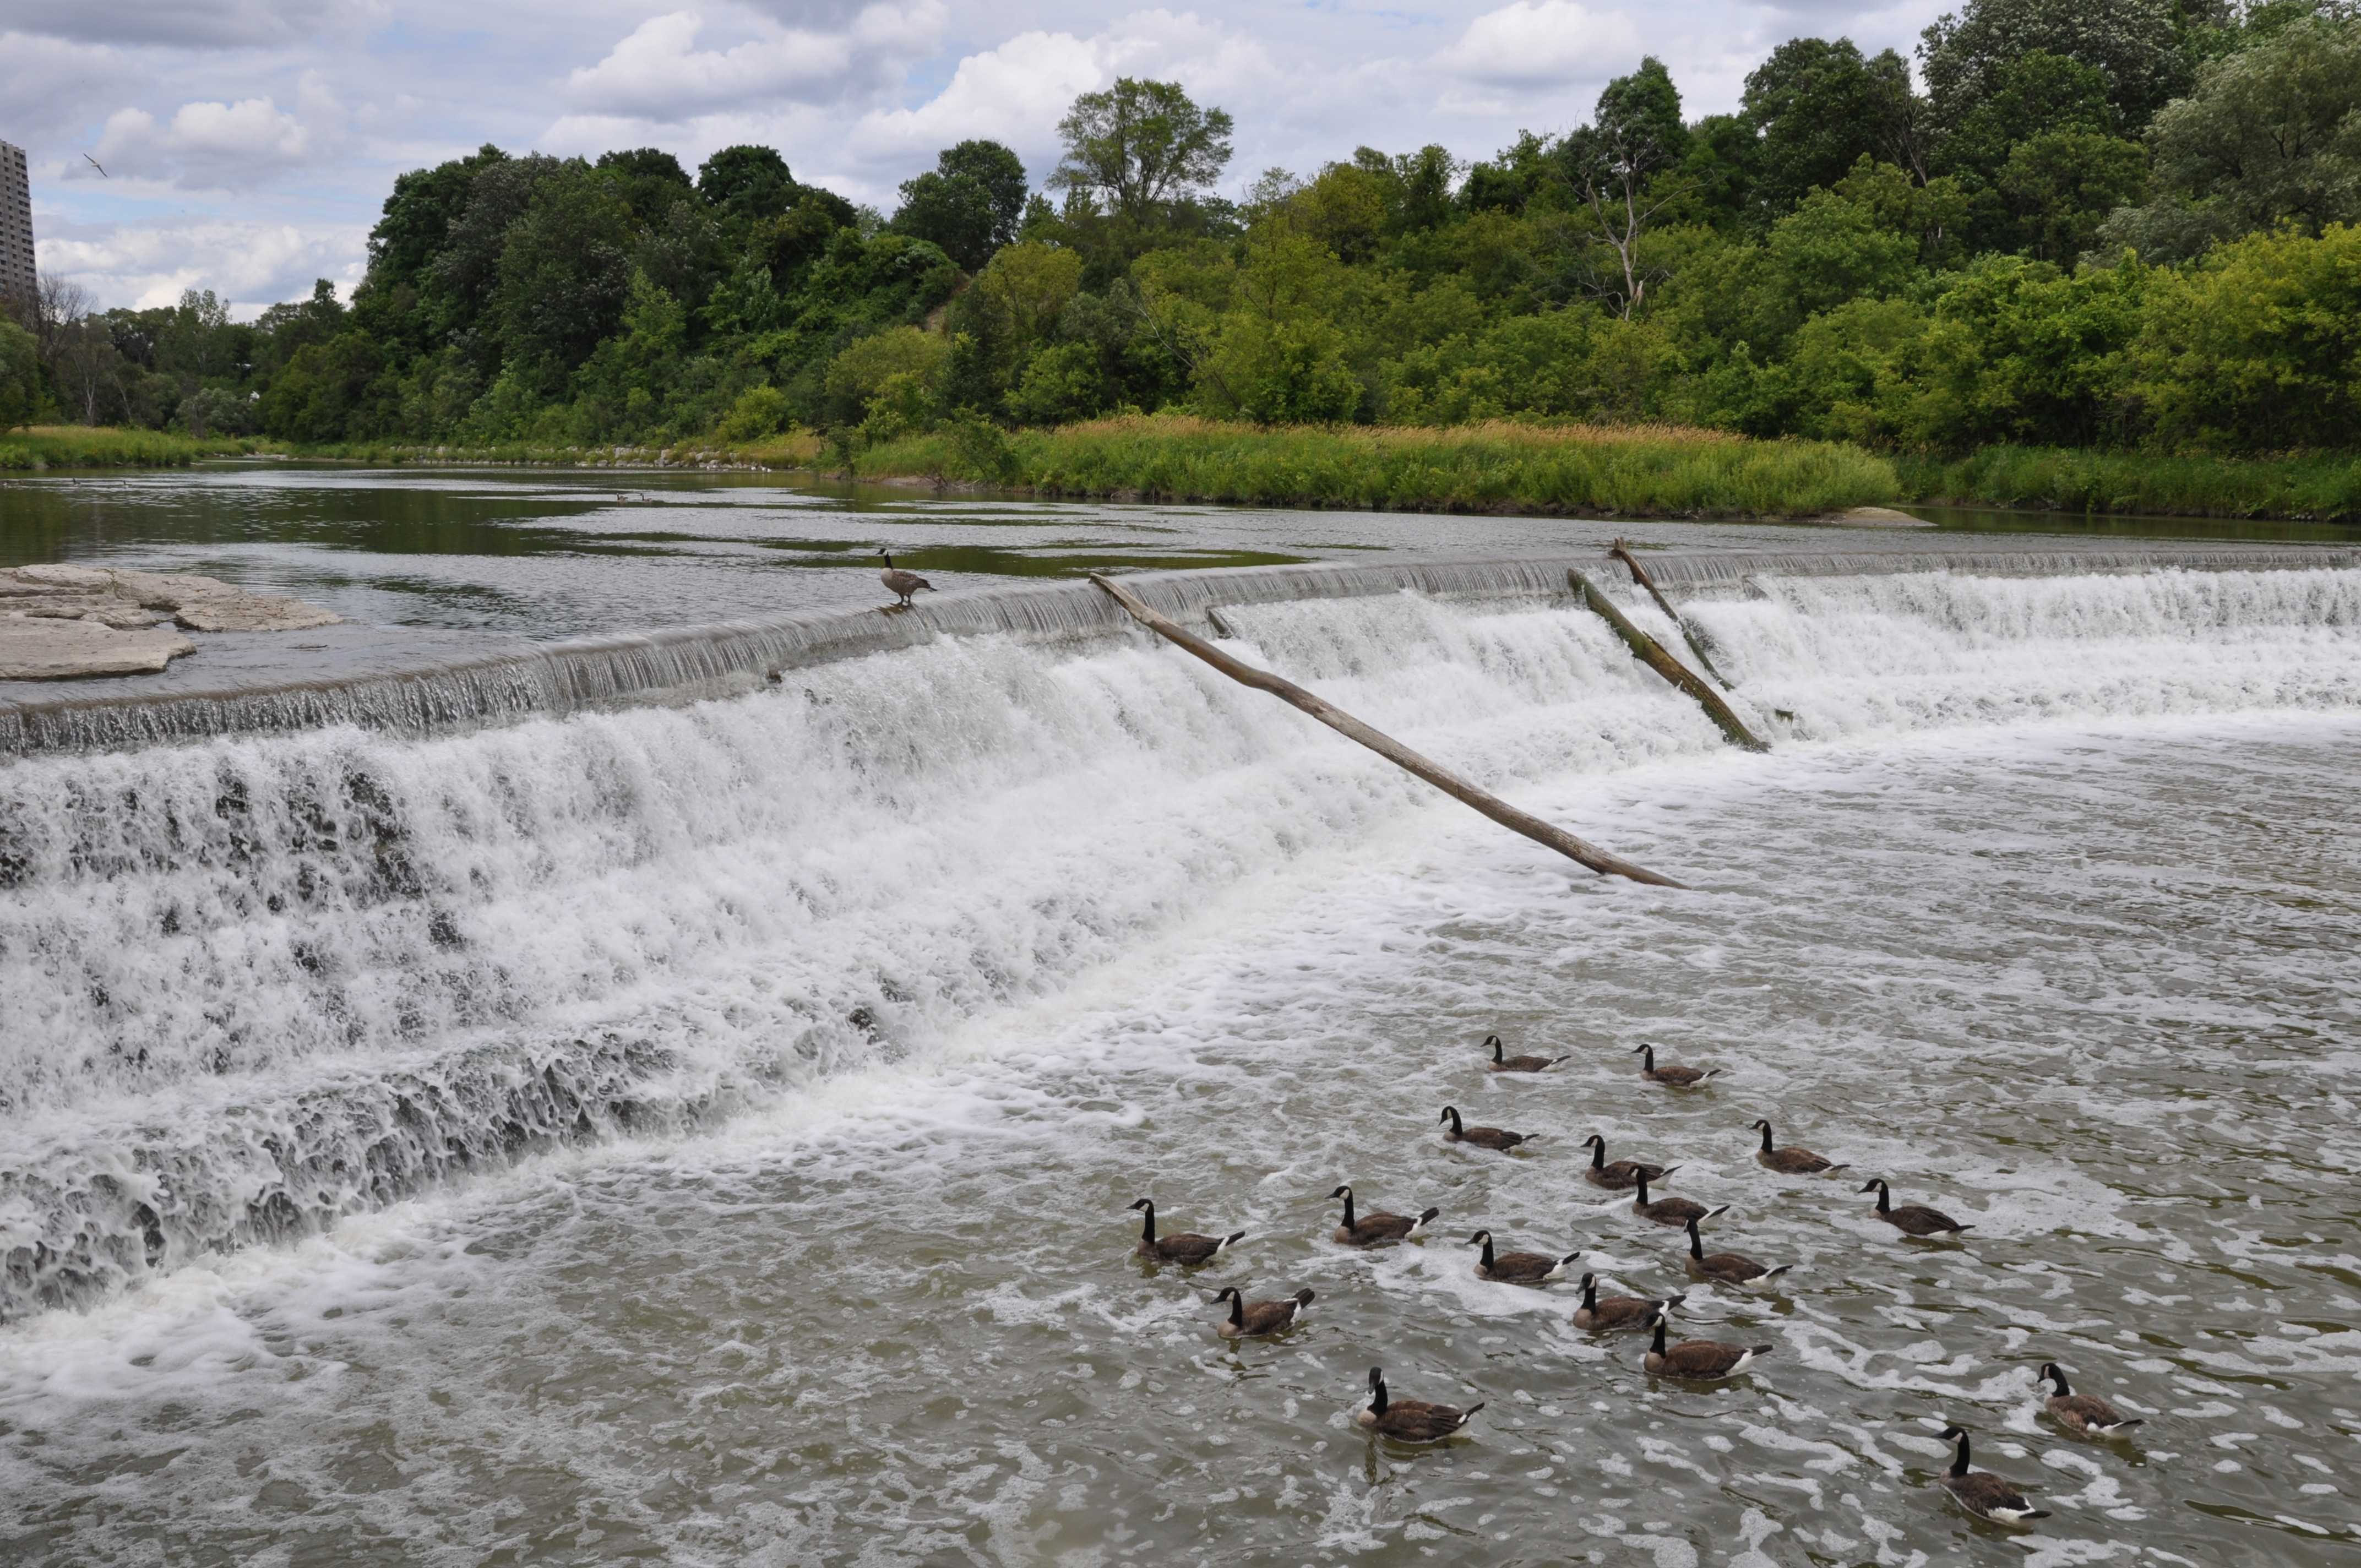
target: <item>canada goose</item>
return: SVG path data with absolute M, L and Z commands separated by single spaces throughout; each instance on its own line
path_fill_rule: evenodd
M 1773 1146 L 1773 1126 L 1765 1120 L 1759 1119 L 1749 1125 L 1761 1131 L 1763 1135 L 1761 1147 L 1755 1157 L 1758 1163 L 1770 1169 L 1784 1174 L 1818 1174 L 1849 1168 L 1849 1165 L 1831 1162 L 1824 1157 L 1807 1149 L 1793 1146 L 1779 1148 Z
M 1644 1053 L 1642 1076 L 1644 1080 L 1681 1089 L 1698 1087 L 1719 1072 L 1719 1069 L 1701 1069 L 1680 1066 L 1658 1067 L 1655 1062 L 1653 1044 L 1645 1044 L 1634 1048 L 1635 1054 Z
M 1356 1422 L 1378 1434 L 1408 1443 L 1436 1442 L 1460 1432 L 1485 1405 L 1483 1401 L 1465 1409 L 1417 1400 L 1390 1400 L 1381 1368 L 1372 1367 L 1369 1374 L 1370 1402 L 1354 1414 Z
M 1643 1369 L 1651 1374 L 1694 1381 L 1716 1381 L 1730 1377 L 1745 1368 L 1752 1360 L 1775 1349 L 1773 1345 L 1741 1346 L 1703 1340 L 1688 1340 L 1666 1348 L 1668 1315 L 1659 1314 L 1655 1320 L 1653 1343 L 1643 1358 Z
M 1651 1201 L 1648 1195 L 1648 1179 L 1644 1173 L 1639 1173 L 1632 1183 L 1637 1194 L 1631 1209 L 1634 1214 L 1657 1223 L 1678 1227 L 1687 1223 L 1707 1222 L 1728 1211 L 1728 1204 L 1708 1210 L 1694 1201 L 1678 1198 L 1665 1198 Z
M 2008 1525 L 2017 1525 L 2049 1517 L 2048 1511 L 2034 1509 L 2015 1487 L 1990 1472 L 1970 1472 L 1970 1442 L 1967 1432 L 1957 1427 L 1949 1427 L 1940 1434 L 1943 1441 L 1958 1442 L 1956 1456 L 1948 1472 L 1940 1478 L 1942 1486 L 1967 1510 L 1977 1517 Z
M 1155 1206 L 1150 1199 L 1141 1198 L 1127 1207 L 1144 1214 L 1143 1232 L 1136 1248 L 1139 1255 L 1157 1260 L 1196 1266 L 1209 1261 L 1246 1235 L 1244 1230 L 1218 1238 L 1184 1232 L 1160 1238 L 1157 1236 Z
M 1457 1108 L 1446 1104 L 1438 1119 L 1449 1125 L 1444 1135 L 1444 1141 L 1450 1143 L 1466 1143 L 1503 1152 L 1510 1150 L 1538 1135 L 1510 1132 L 1488 1126 L 1465 1126 Z
M 1229 1317 L 1216 1324 L 1216 1332 L 1224 1338 L 1258 1337 L 1279 1333 L 1291 1327 L 1314 1299 L 1314 1292 L 1308 1288 L 1299 1290 L 1291 1298 L 1246 1303 L 1236 1287 L 1227 1287 L 1216 1294 L 1213 1303 L 1230 1302 Z
M 1602 1136 L 1595 1134 L 1584 1140 L 1584 1146 L 1593 1149 L 1592 1162 L 1585 1173 L 1585 1179 L 1596 1186 L 1615 1190 L 1630 1190 L 1641 1174 L 1652 1181 L 1660 1181 L 1679 1168 L 1654 1166 L 1631 1160 L 1605 1161 L 1606 1146 Z
M 1697 1222 L 1693 1218 L 1685 1223 L 1690 1246 L 1686 1266 L 1691 1277 L 1741 1288 L 1759 1289 L 1767 1288 L 1788 1270 L 1793 1265 L 1766 1267 L 1754 1260 L 1734 1253 L 1704 1254 Z
M 1488 1066 L 1489 1071 L 1513 1073 L 1537 1073 L 1545 1071 L 1569 1058 L 1565 1056 L 1547 1057 L 1527 1055 L 1503 1057 L 1504 1047 L 1500 1036 L 1488 1036 L 1484 1043 L 1490 1047 L 1492 1054 Z
M 928 581 L 914 573 L 895 566 L 890 553 L 880 551 L 879 555 L 886 564 L 879 575 L 881 581 L 888 590 L 899 596 L 900 605 L 906 608 L 912 604 L 912 596 L 918 591 L 936 591 Z
M 1645 1326 L 1686 1302 L 1686 1294 L 1657 1299 L 1644 1299 L 1628 1297 L 1598 1298 L 1595 1275 L 1587 1273 L 1581 1278 L 1582 1304 L 1572 1317 L 1575 1328 L 1595 1332 L 1607 1332 Z
M 1345 1206 L 1342 1223 L 1333 1234 L 1333 1239 L 1345 1245 L 1368 1246 L 1410 1239 L 1419 1234 L 1425 1225 L 1439 1216 L 1440 1209 L 1430 1207 L 1414 1218 L 1377 1211 L 1356 1221 L 1353 1190 L 1349 1184 L 1342 1184 L 1329 1195 L 1331 1200 L 1341 1199 Z
M 1527 1252 L 1495 1253 L 1493 1234 L 1488 1230 L 1479 1230 L 1468 1238 L 1468 1245 L 1480 1245 L 1482 1252 L 1474 1272 L 1478 1278 L 1499 1282 L 1543 1285 L 1563 1277 L 1567 1265 L 1581 1255 L 1578 1251 L 1558 1258 Z
M 1876 1191 L 1878 1198 L 1875 1216 L 1912 1236 L 1926 1237 L 1960 1232 L 1975 1227 L 1959 1223 L 1939 1211 L 1923 1205 L 1909 1205 L 1899 1208 L 1891 1208 L 1888 1183 L 1883 1179 L 1873 1179 L 1859 1190 L 1863 1193 Z
M 2106 1402 L 2093 1396 L 2072 1394 L 2064 1372 L 2054 1363 L 2045 1363 L 2040 1369 L 2038 1380 L 2054 1386 L 2054 1390 L 2045 1402 L 2048 1409 L 2067 1430 L 2085 1436 L 2110 1436 L 2144 1423 L 2144 1419 L 2124 1417 Z

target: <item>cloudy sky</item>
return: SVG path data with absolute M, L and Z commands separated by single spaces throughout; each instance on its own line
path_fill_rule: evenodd
M 693 168 L 715 148 L 750 140 L 780 148 L 797 176 L 890 211 L 895 185 L 959 138 L 992 136 L 1017 148 L 1039 178 L 1056 162 L 1055 123 L 1072 96 L 1125 74 L 1174 78 L 1236 116 L 1235 186 L 1273 165 L 1306 171 L 1364 143 L 1399 151 L 1438 140 L 1464 157 L 1485 157 L 1523 127 L 1556 131 L 1582 122 L 1601 84 L 1652 52 L 1667 60 L 1692 115 L 1733 107 L 1745 72 L 1775 43 L 1796 35 L 1850 36 L 1868 49 L 1910 46 L 1943 1 L 1555 0 L 1389 5 L 1371 0 L 1091 6 L 1066 0 L 0 0 L 0 137 L 27 148 L 41 267 L 82 280 L 101 305 L 169 303 L 186 287 L 215 289 L 245 316 L 326 276 L 346 290 L 362 273 L 365 237 L 396 174 L 494 142 L 509 150 L 593 155 L 614 147 L 661 146 Z

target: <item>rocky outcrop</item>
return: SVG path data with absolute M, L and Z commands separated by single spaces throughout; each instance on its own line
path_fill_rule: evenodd
M 170 659 L 194 652 L 195 644 L 165 623 L 197 631 L 269 631 L 302 630 L 337 623 L 335 614 L 296 599 L 254 593 L 209 577 L 149 573 L 67 565 L 43 565 L 0 571 L 0 679 L 48 679 L 161 671 Z

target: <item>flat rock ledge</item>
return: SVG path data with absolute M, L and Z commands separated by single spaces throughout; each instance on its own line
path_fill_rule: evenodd
M 337 623 L 339 616 L 293 598 L 258 594 L 208 577 L 47 564 L 0 571 L 0 680 L 112 675 L 162 671 L 171 659 L 195 652 L 195 644 L 172 627 L 201 631 L 270 631 L 304 630 Z

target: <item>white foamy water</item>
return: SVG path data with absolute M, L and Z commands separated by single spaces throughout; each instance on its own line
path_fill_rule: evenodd
M 1745 757 L 1564 604 L 1362 600 L 1225 609 L 1245 651 L 1576 831 L 1696 884 L 1685 894 L 1594 880 L 1161 646 L 977 637 L 799 672 L 757 696 L 407 741 L 346 730 L 15 763 L 0 773 L 0 969 L 12 1020 L 0 1058 L 8 1328 L 0 1331 L 0 1467 L 22 1511 L 5 1543 L 27 1562 L 939 1562 L 1937 1561 L 1978 1538 L 1931 1486 L 1944 1420 L 2053 1510 L 2027 1561 L 2339 1562 L 2361 1527 L 2342 1475 L 2359 1419 L 2347 1106 L 2356 1014 L 2350 797 L 2361 695 L 2361 573 L 2293 572 L 2037 579 L 1790 578 L 1697 607 L 1773 758 Z M 1461 1239 L 1478 1224 L 1652 1294 L 1687 1288 L 1689 1332 L 1778 1346 L 1751 1380 L 1703 1393 L 1642 1377 L 1633 1343 L 1574 1332 L 1571 1297 L 1476 1282 Z M 1671 1191 L 1731 1207 L 1713 1242 L 1797 1266 L 1786 1299 L 1741 1299 L 1681 1280 L 1676 1241 L 1577 1179 L 1590 1130 L 1619 1154 L 1681 1162 Z M 1776 1180 L 1750 1160 L 1752 1117 L 1976 1225 L 1956 1246 L 1901 1242 L 1847 1183 Z M 1404 1396 L 1489 1401 L 1472 1442 L 1418 1456 L 1372 1449 L 1342 1420 L 1375 1361 Z M 2047 1359 L 2150 1420 L 2136 1448 L 2077 1444 L 2036 1419 L 2031 1370 Z M 1250 1231 L 1235 1258 L 1189 1280 L 1131 1260 L 1129 1199 L 1154 1191 L 1171 1227 Z M 1203 1298 L 1228 1283 L 1320 1294 L 1306 1327 L 1278 1345 L 1222 1346 Z M 1328 1187 L 1350 1178 L 1369 1205 L 1445 1210 L 1426 1242 L 1373 1256 L 1328 1245 Z M 1442 1102 L 1543 1136 L 1516 1159 L 1444 1149 L 1433 1124 Z M 1725 1077 L 1688 1098 L 1641 1085 L 1627 1048 L 1645 1037 Z M 1502 1083 L 1475 1069 L 1477 1039 L 1575 1054 L 1547 1080 Z

